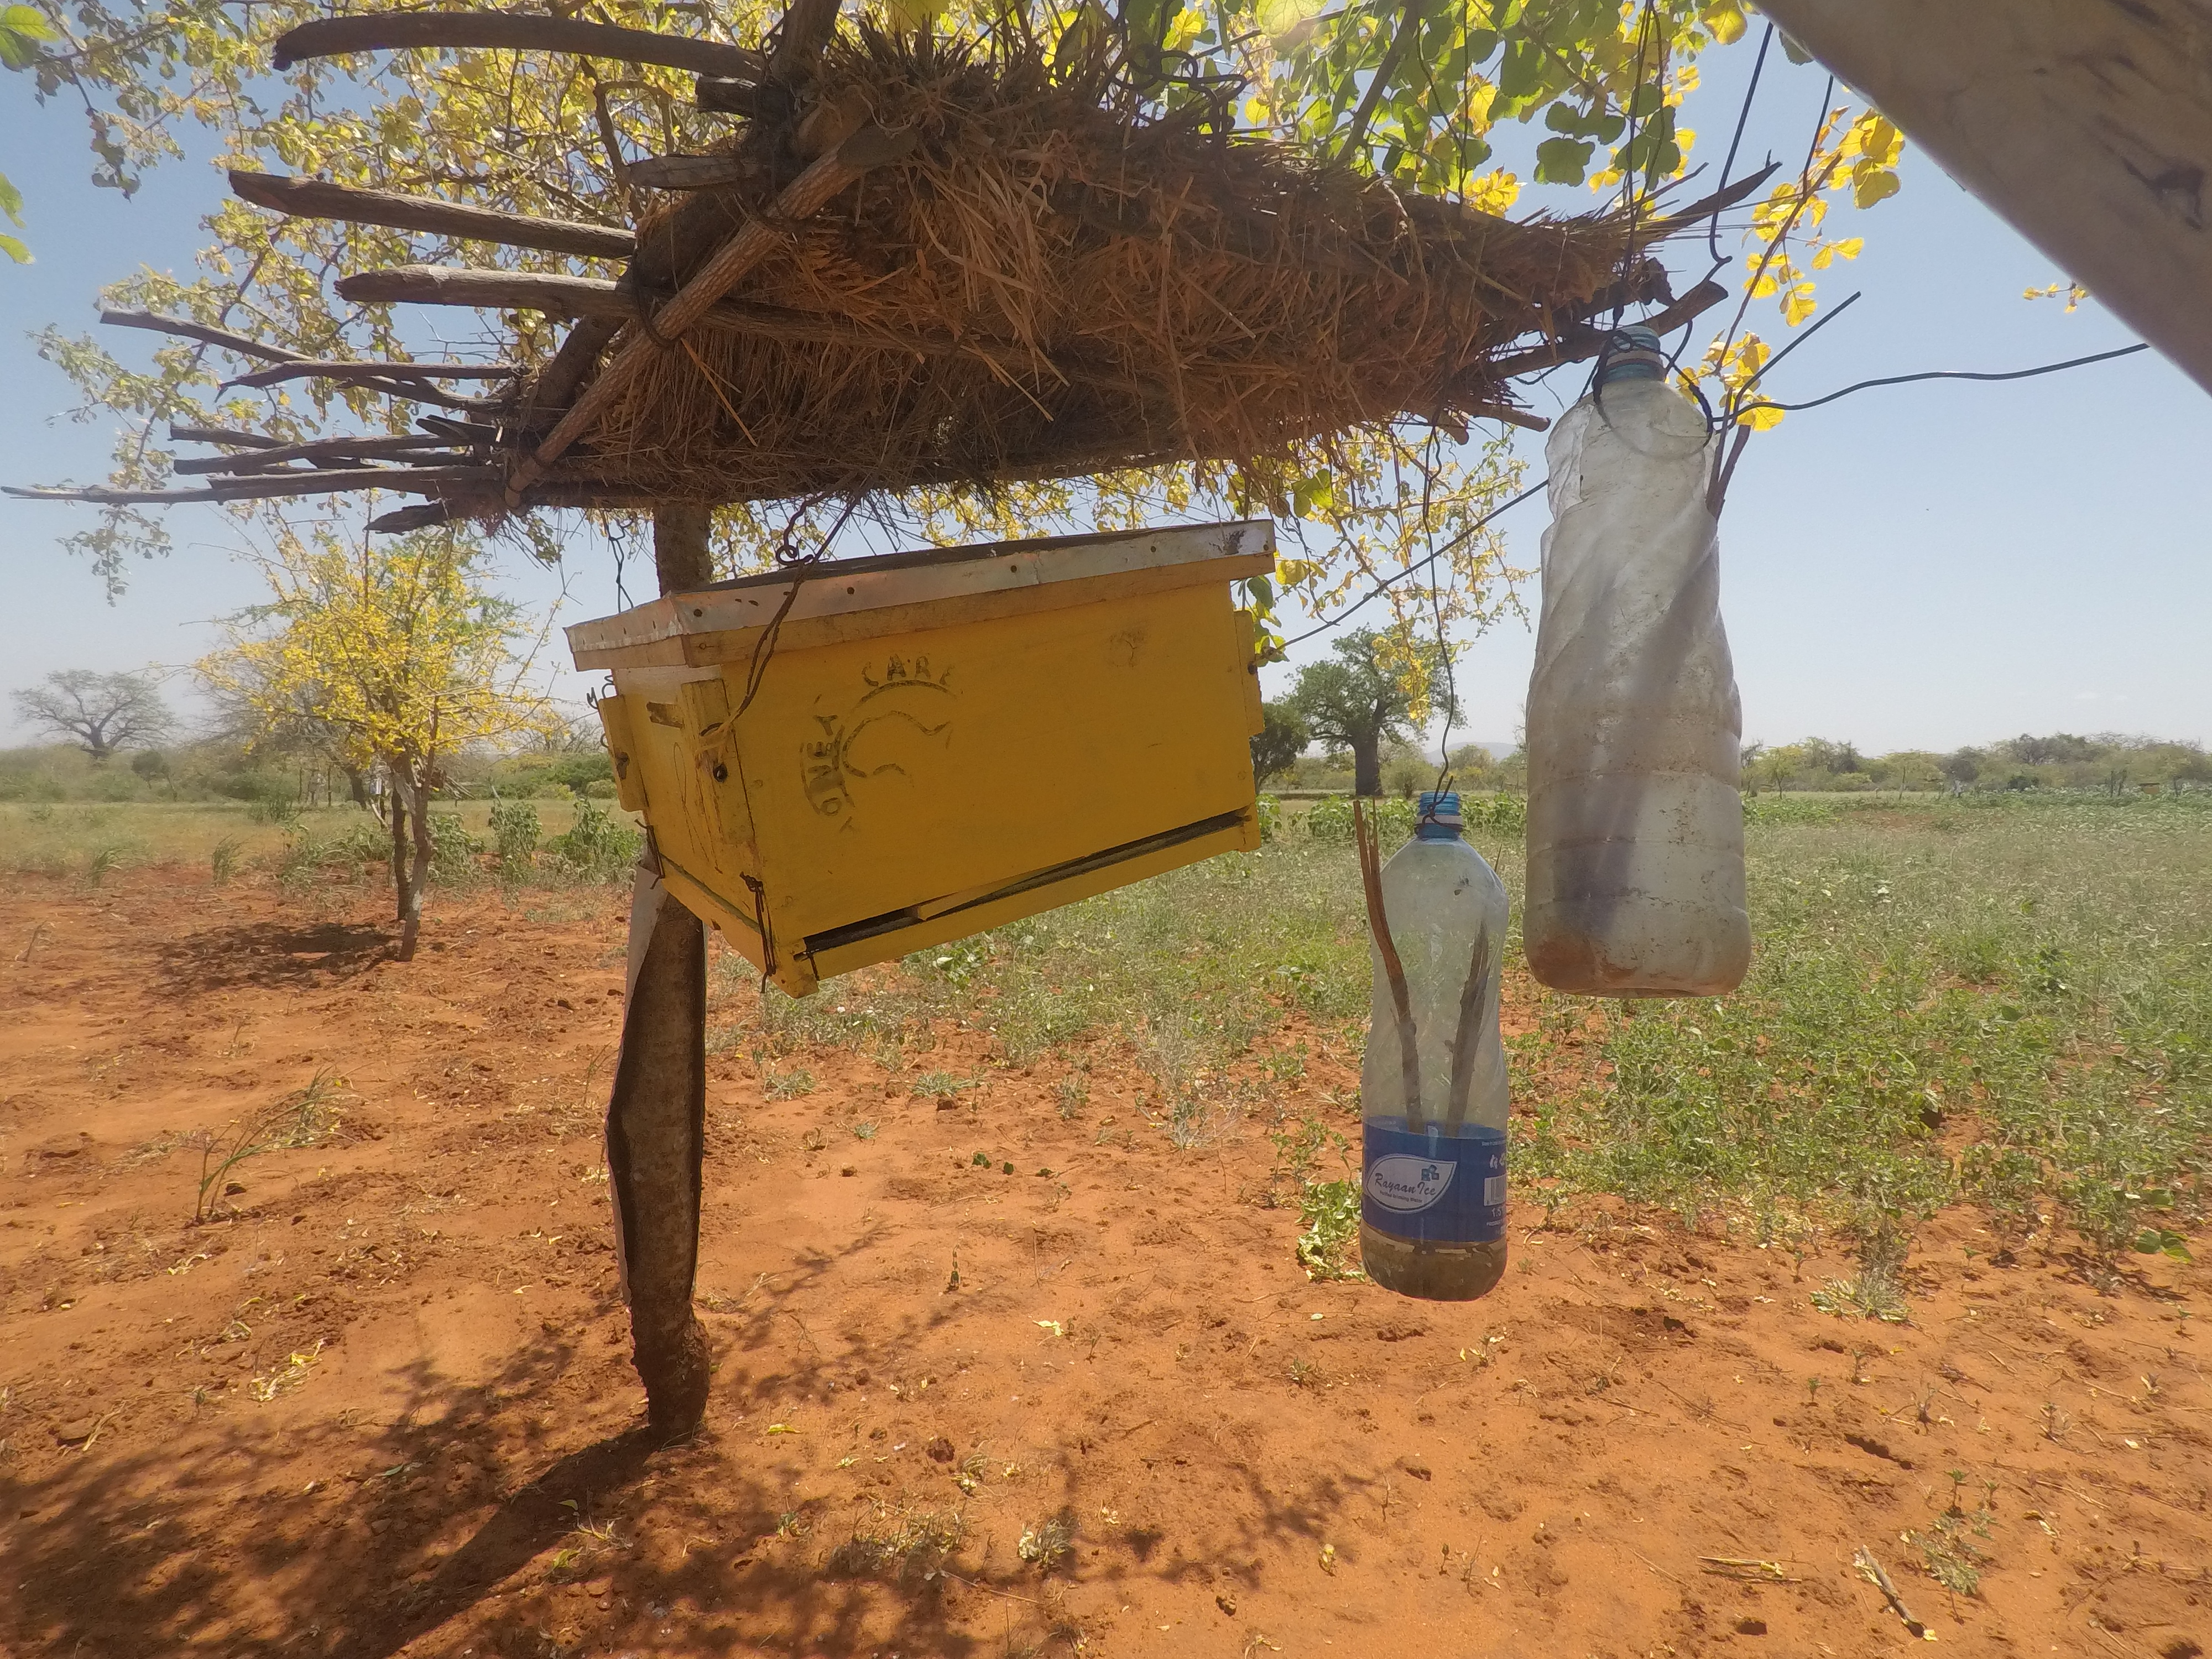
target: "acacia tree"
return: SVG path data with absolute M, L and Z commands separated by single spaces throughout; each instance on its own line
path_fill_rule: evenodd
M 41 684 L 16 690 L 11 695 L 20 717 L 73 741 L 96 762 L 103 762 L 118 749 L 155 742 L 172 730 L 174 720 L 149 678 L 145 674 L 69 670 L 51 672 Z
M 253 715 L 263 743 L 294 738 L 311 721 L 349 770 L 381 769 L 389 783 L 391 862 L 397 895 L 399 960 L 411 959 L 419 932 L 423 891 L 435 846 L 427 810 L 453 755 L 471 743 L 549 733 L 558 723 L 534 683 L 536 641 L 515 605 L 486 591 L 481 556 L 472 543 L 447 531 L 424 532 L 388 543 L 348 543 L 325 530 L 304 538 L 284 536 L 264 566 L 274 599 L 232 619 L 230 644 L 201 662 L 199 671 L 218 694 Z

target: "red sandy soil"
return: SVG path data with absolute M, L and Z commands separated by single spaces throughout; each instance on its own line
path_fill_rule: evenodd
M 21 878 L 0 902 L 0 1642 L 8 1654 L 1206 1656 L 1863 1655 L 1926 1650 L 1852 1561 L 1864 1547 L 1949 1654 L 2195 1656 L 2212 1647 L 2212 1464 L 2203 1268 L 2139 1257 L 2101 1294 L 2057 1248 L 1996 1267 L 1976 1215 L 1942 1217 L 1917 1244 L 1907 1325 L 1835 1319 L 1808 1299 L 1841 1259 L 1805 1261 L 1592 1203 L 1546 1230 L 1534 1206 L 1515 1212 L 1515 1269 L 1481 1304 L 1427 1306 L 1357 1283 L 1310 1284 L 1293 1260 L 1296 1210 L 1259 1204 L 1273 1155 L 1257 1115 L 1208 1149 L 1177 1152 L 1134 1103 L 1143 1079 L 1097 1044 L 1088 1106 L 1063 1120 L 1054 1089 L 1068 1057 L 1009 1068 L 978 1034 L 947 1027 L 921 1064 L 988 1079 L 948 1109 L 859 1054 L 811 1054 L 815 1094 L 766 1103 L 739 1045 L 713 1061 L 708 1206 L 699 1298 L 719 1365 L 707 1428 L 672 1448 L 647 1443 L 616 1284 L 596 1117 L 617 1030 L 620 914 L 614 895 L 562 900 L 581 920 L 534 922 L 493 896 L 440 899 L 418 961 L 391 962 L 375 895 L 354 888 L 298 897 L 140 871 L 98 892 Z M 200 1154 L 185 1140 L 328 1071 L 347 1085 L 337 1134 L 240 1165 L 232 1215 L 191 1226 Z M 1953 1500 L 1989 1506 L 1978 1596 L 1946 1592 L 1915 1547 Z M 1318 1065 L 1288 1105 L 1315 1111 L 1351 1074 Z M 1059 1516 L 1073 1545 L 1047 1568 L 1020 1546 Z

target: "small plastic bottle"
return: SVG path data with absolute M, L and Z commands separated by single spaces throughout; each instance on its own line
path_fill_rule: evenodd
M 1389 928 L 1402 970 L 1413 1028 L 1410 1054 L 1379 944 L 1372 944 L 1376 994 L 1362 1078 L 1364 1135 L 1361 1244 L 1365 1271 L 1374 1282 L 1397 1293 L 1432 1301 L 1465 1301 L 1481 1297 L 1499 1281 L 1505 1267 L 1507 1075 L 1498 1030 L 1499 978 L 1510 911 L 1503 884 L 1484 859 L 1464 842 L 1456 794 L 1422 793 L 1416 835 L 1382 867 L 1381 884 Z
M 1741 711 L 1719 611 L 1717 528 L 1706 499 L 1715 446 L 1700 409 L 1666 380 L 1656 337 L 1646 329 L 1620 328 L 1592 392 L 1561 419 L 1547 443 L 1553 523 L 1542 541 L 1542 606 L 1525 719 L 1529 777 L 1523 944 L 1534 977 L 1556 989 L 1614 997 L 1719 995 L 1739 985 L 1750 961 L 1739 776 Z

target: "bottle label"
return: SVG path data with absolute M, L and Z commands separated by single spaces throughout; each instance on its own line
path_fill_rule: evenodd
M 1506 1213 L 1506 1136 L 1503 1130 L 1472 1126 L 1450 1134 L 1437 1127 L 1411 1133 L 1403 1117 L 1368 1119 L 1364 1125 L 1363 1219 L 1370 1228 L 1399 1238 L 1449 1244 L 1487 1243 L 1504 1237 Z

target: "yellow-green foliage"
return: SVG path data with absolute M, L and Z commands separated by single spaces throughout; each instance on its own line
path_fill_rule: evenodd
M 229 644 L 199 664 L 200 672 L 219 695 L 248 712 L 264 738 L 291 740 L 306 734 L 342 762 L 364 772 L 381 764 L 431 787 L 447 760 L 470 743 L 553 733 L 558 726 L 531 678 L 534 656 L 518 608 L 485 591 L 478 550 L 448 532 L 428 532 L 389 542 L 345 543 L 325 528 L 304 538 L 287 537 L 264 568 L 275 598 L 234 620 Z

